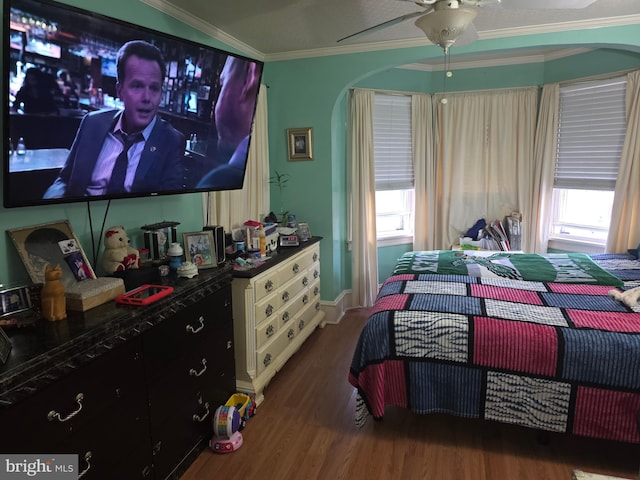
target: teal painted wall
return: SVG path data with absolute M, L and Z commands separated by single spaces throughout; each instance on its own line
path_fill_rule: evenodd
M 282 61 L 267 61 L 263 79 L 268 86 L 270 160 L 271 169 L 290 174 L 291 179 L 281 198 L 275 186 L 271 190 L 273 209 L 282 207 L 297 214 L 298 220 L 309 222 L 313 234 L 321 236 L 322 300 L 332 301 L 351 287 L 351 256 L 347 243 L 347 148 L 346 143 L 347 91 L 355 85 L 409 91 L 439 91 L 443 73 L 390 69 L 425 58 L 442 58 L 440 47 L 426 45 L 420 47 Z M 603 47 L 627 50 L 634 53 L 606 55 L 606 67 L 582 60 L 571 65 L 566 59 L 546 64 L 457 71 L 446 84 L 449 91 L 526 85 L 579 77 L 598 69 L 617 70 L 638 61 L 640 49 L 640 24 L 542 35 L 532 35 L 509 39 L 509 48 L 523 48 L 541 45 L 575 47 Z M 142 199 L 112 201 L 106 225 L 124 224 L 137 242 L 136 231 L 140 225 L 161 220 L 181 221 L 180 231 L 198 230 L 202 224 L 202 200 L 199 194 Z M 127 0 L 69 0 L 65 3 L 112 16 L 201 43 L 228 48 L 204 34 L 144 4 Z M 107 203 L 90 204 L 94 228 L 90 228 L 87 206 L 83 204 L 12 209 L 0 208 L 0 223 L 4 229 L 68 218 L 85 249 L 90 250 L 92 232 L 97 235 Z M 313 127 L 313 161 L 288 162 L 286 146 L 286 128 Z M 0 263 L 0 282 L 23 282 L 28 277 L 8 237 L 4 235 L 0 240 L 0 257 L 7 261 Z M 486 52 L 505 49 L 503 39 L 478 40 L 453 50 L 461 53 Z M 382 278 L 397 252 L 395 247 L 388 247 L 389 259 L 382 258 L 380 273 Z

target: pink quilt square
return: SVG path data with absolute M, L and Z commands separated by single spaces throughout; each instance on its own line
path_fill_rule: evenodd
M 555 293 L 580 294 L 587 295 L 598 295 L 607 296 L 609 291 L 614 287 L 602 285 L 573 284 L 572 284 L 548 283 L 549 290 Z
M 573 429 L 573 433 L 586 436 L 602 438 L 624 442 L 640 443 L 640 434 L 637 428 L 636 415 L 640 408 L 640 393 L 620 392 L 587 387 L 579 387 L 577 391 Z
M 554 375 L 556 370 L 558 351 L 558 341 L 555 328 L 550 326 L 518 321 L 507 321 L 481 317 L 474 317 L 474 360 L 476 364 L 518 372 L 523 372 L 541 375 Z
M 569 318 L 577 327 L 592 328 L 610 331 L 623 332 L 640 332 L 640 313 L 626 312 L 611 312 L 601 311 L 579 310 L 568 309 L 566 312 Z
M 506 288 L 487 285 L 473 284 L 471 288 L 472 295 L 476 297 L 488 298 L 498 300 L 537 305 L 544 305 L 537 292 L 525 290 Z

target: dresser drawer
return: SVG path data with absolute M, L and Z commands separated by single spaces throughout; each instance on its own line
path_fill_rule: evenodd
M 255 281 L 253 285 L 255 300 L 257 301 L 272 293 L 276 291 L 280 283 L 279 275 L 277 270 L 272 271 L 268 271 L 258 277 Z
M 306 270 L 291 280 L 281 288 L 279 298 L 278 308 L 284 306 L 291 302 L 298 294 L 298 293 L 307 288 L 309 283 L 309 279 Z
M 271 341 L 256 351 L 257 357 L 257 363 L 256 368 L 258 376 L 276 359 L 295 337 L 297 332 L 294 325 L 287 325 L 286 327 L 278 331 L 278 332 Z
M 198 356 L 195 352 L 202 352 L 208 343 L 213 344 L 216 340 L 216 333 L 220 323 L 231 317 L 231 295 L 230 288 L 226 287 L 200 302 L 186 308 L 178 314 L 168 318 L 145 334 L 143 338 L 143 348 L 145 365 L 149 381 L 161 376 L 183 357 L 191 357 L 188 363 L 196 365 L 203 355 Z
M 273 338 L 277 332 L 279 327 L 279 315 L 274 314 L 267 320 L 261 323 L 256 329 L 256 348 L 259 348 Z
M 71 438 L 77 431 L 87 428 L 94 430 L 103 426 L 103 418 L 112 411 L 127 411 L 126 416 L 133 418 L 146 415 L 145 406 L 146 397 L 144 387 L 139 381 L 143 374 L 139 339 L 135 339 L 120 346 L 60 380 L 36 395 L 21 402 L 3 413 L 0 423 L 3 430 L 12 432 L 10 440 L 0 442 L 5 453 L 22 453 L 36 451 L 46 453 L 67 451 L 73 443 Z
M 282 303 L 279 290 L 262 299 L 255 304 L 255 322 L 256 326 L 260 324 L 267 319 L 271 319 L 275 317 L 277 311 L 280 307 Z

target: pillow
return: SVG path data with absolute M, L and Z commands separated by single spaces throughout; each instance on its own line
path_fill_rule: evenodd
M 628 249 L 628 253 L 637 259 L 640 259 L 640 243 L 636 249 Z

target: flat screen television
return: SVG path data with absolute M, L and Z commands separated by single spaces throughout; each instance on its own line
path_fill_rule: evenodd
M 4 207 L 13 207 L 235 189 L 242 189 L 259 88 L 264 64 L 260 61 L 50 0 L 4 0 L 3 34 L 4 194 Z M 138 134 L 129 148 L 123 134 Z

